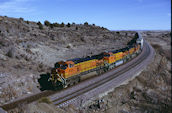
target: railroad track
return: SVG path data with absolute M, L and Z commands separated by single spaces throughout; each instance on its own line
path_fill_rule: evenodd
M 68 101 L 82 94 L 99 86 L 103 84 L 112 79 L 113 79 L 123 73 L 128 71 L 129 70 L 134 66 L 135 66 L 145 59 L 146 59 L 147 54 L 149 54 L 150 50 L 148 47 L 149 46 L 146 46 L 149 51 L 147 51 L 144 55 L 138 62 L 134 64 L 130 67 L 129 67 L 124 71 L 119 71 L 117 75 L 116 73 L 115 76 L 111 76 L 106 79 L 104 79 L 99 82 L 97 82 L 88 86 L 87 86 L 81 90 L 78 90 L 77 92 L 66 95 L 63 97 L 57 98 L 53 100 L 52 100 L 55 105 L 58 105 Z M 27 104 L 37 100 L 41 98 L 42 97 L 44 97 L 49 96 L 58 92 L 58 93 L 63 92 L 63 91 L 69 89 L 67 88 L 59 91 L 45 91 L 38 93 L 24 96 L 24 97 L 14 100 L 11 102 L 5 104 L 1 106 L 0 107 L 7 111 L 8 110 L 14 109 L 16 107 L 22 104 Z M 112 71 L 111 69 L 110 71 Z
M 124 73 L 128 71 L 139 64 L 148 57 L 149 53 L 150 53 L 150 49 L 147 43 L 145 43 L 146 47 L 145 45 L 146 49 L 144 50 L 146 50 L 143 56 L 138 60 L 132 64 L 128 66 L 125 70 L 121 70 L 117 72 L 114 74 L 113 75 L 113 70 L 111 70 L 112 76 L 109 76 L 104 79 L 102 79 L 96 82 L 85 87 L 80 90 L 75 91 L 75 92 L 64 96 L 59 98 L 56 98 L 52 99 L 52 102 L 57 106 L 61 104 L 66 103 L 71 100 L 87 92 L 100 86 L 110 81 Z

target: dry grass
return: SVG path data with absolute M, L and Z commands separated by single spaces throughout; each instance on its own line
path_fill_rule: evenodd
M 157 44 L 153 44 L 151 45 L 155 48 L 154 49 L 158 50 L 156 51 L 159 52 L 160 55 L 165 56 L 170 62 L 171 60 L 171 50 L 166 49 L 164 50 L 161 45 Z
M 155 48 L 153 49 L 160 49 L 162 47 L 158 44 L 153 44 L 151 45 Z
M 44 103 L 51 104 L 52 103 L 50 99 L 47 97 L 43 97 L 41 98 L 40 98 L 38 102 L 40 103 Z

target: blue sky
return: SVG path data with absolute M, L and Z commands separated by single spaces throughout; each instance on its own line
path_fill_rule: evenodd
M 0 0 L 0 16 L 18 17 L 17 18 L 21 17 L 25 19 L 25 20 L 38 21 L 44 22 L 45 19 L 51 22 L 56 22 L 60 23 L 62 22 L 66 23 L 70 22 L 70 23 L 74 22 L 78 24 L 86 22 L 86 21 L 91 24 L 95 23 L 94 24 L 105 27 L 111 30 L 167 30 L 171 29 L 171 0 Z

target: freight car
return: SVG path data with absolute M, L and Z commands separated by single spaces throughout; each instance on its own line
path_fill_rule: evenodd
M 91 72 L 97 72 L 98 75 L 114 68 L 124 63 L 133 58 L 140 53 L 143 47 L 143 39 L 139 33 L 136 33 L 134 38 L 127 44 L 127 47 L 117 50 L 104 52 L 97 55 L 89 56 L 84 58 L 80 58 L 70 59 L 66 61 L 60 61 L 56 63 L 55 64 L 53 69 L 52 69 L 50 74 L 41 75 L 41 78 L 37 80 L 40 84 L 41 88 L 41 90 L 49 89 L 56 90 L 60 88 L 65 88 L 75 84 L 81 81 L 81 77 Z

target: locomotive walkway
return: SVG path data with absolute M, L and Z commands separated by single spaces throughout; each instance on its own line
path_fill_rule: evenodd
M 42 97 L 47 96 L 49 96 L 52 102 L 58 107 L 65 106 L 69 104 L 73 104 L 77 106 L 87 101 L 91 98 L 103 93 L 118 86 L 123 83 L 127 80 L 132 78 L 137 75 L 136 74 L 142 70 L 150 63 L 154 56 L 154 51 L 152 47 L 146 42 L 145 41 L 142 53 L 138 56 L 132 60 L 116 68 L 105 73 L 100 76 L 97 76 L 91 79 L 81 82 L 74 86 L 64 89 L 60 91 L 44 91 L 40 93 L 35 94 L 27 95 L 21 98 L 15 100 L 11 102 L 5 104 L 1 106 L 4 110 L 9 110 L 14 108 L 24 103 L 25 104 L 30 103 L 37 100 Z
M 119 66 L 119 67 L 109 71 L 105 73 L 100 76 L 95 77 L 88 81 L 85 81 L 78 84 L 72 87 L 70 87 L 62 92 L 59 92 L 54 95 L 51 95 L 50 98 L 53 103 L 58 107 L 67 106 L 68 104 L 72 104 L 76 106 L 80 106 L 81 105 L 87 101 L 91 99 L 89 98 L 95 97 L 108 91 L 117 87 L 128 80 L 135 77 L 135 76 L 139 75 L 139 71 L 140 73 L 152 60 L 154 56 L 154 51 L 152 47 L 146 42 L 145 41 L 143 50 L 141 54 L 132 60 L 123 65 Z

